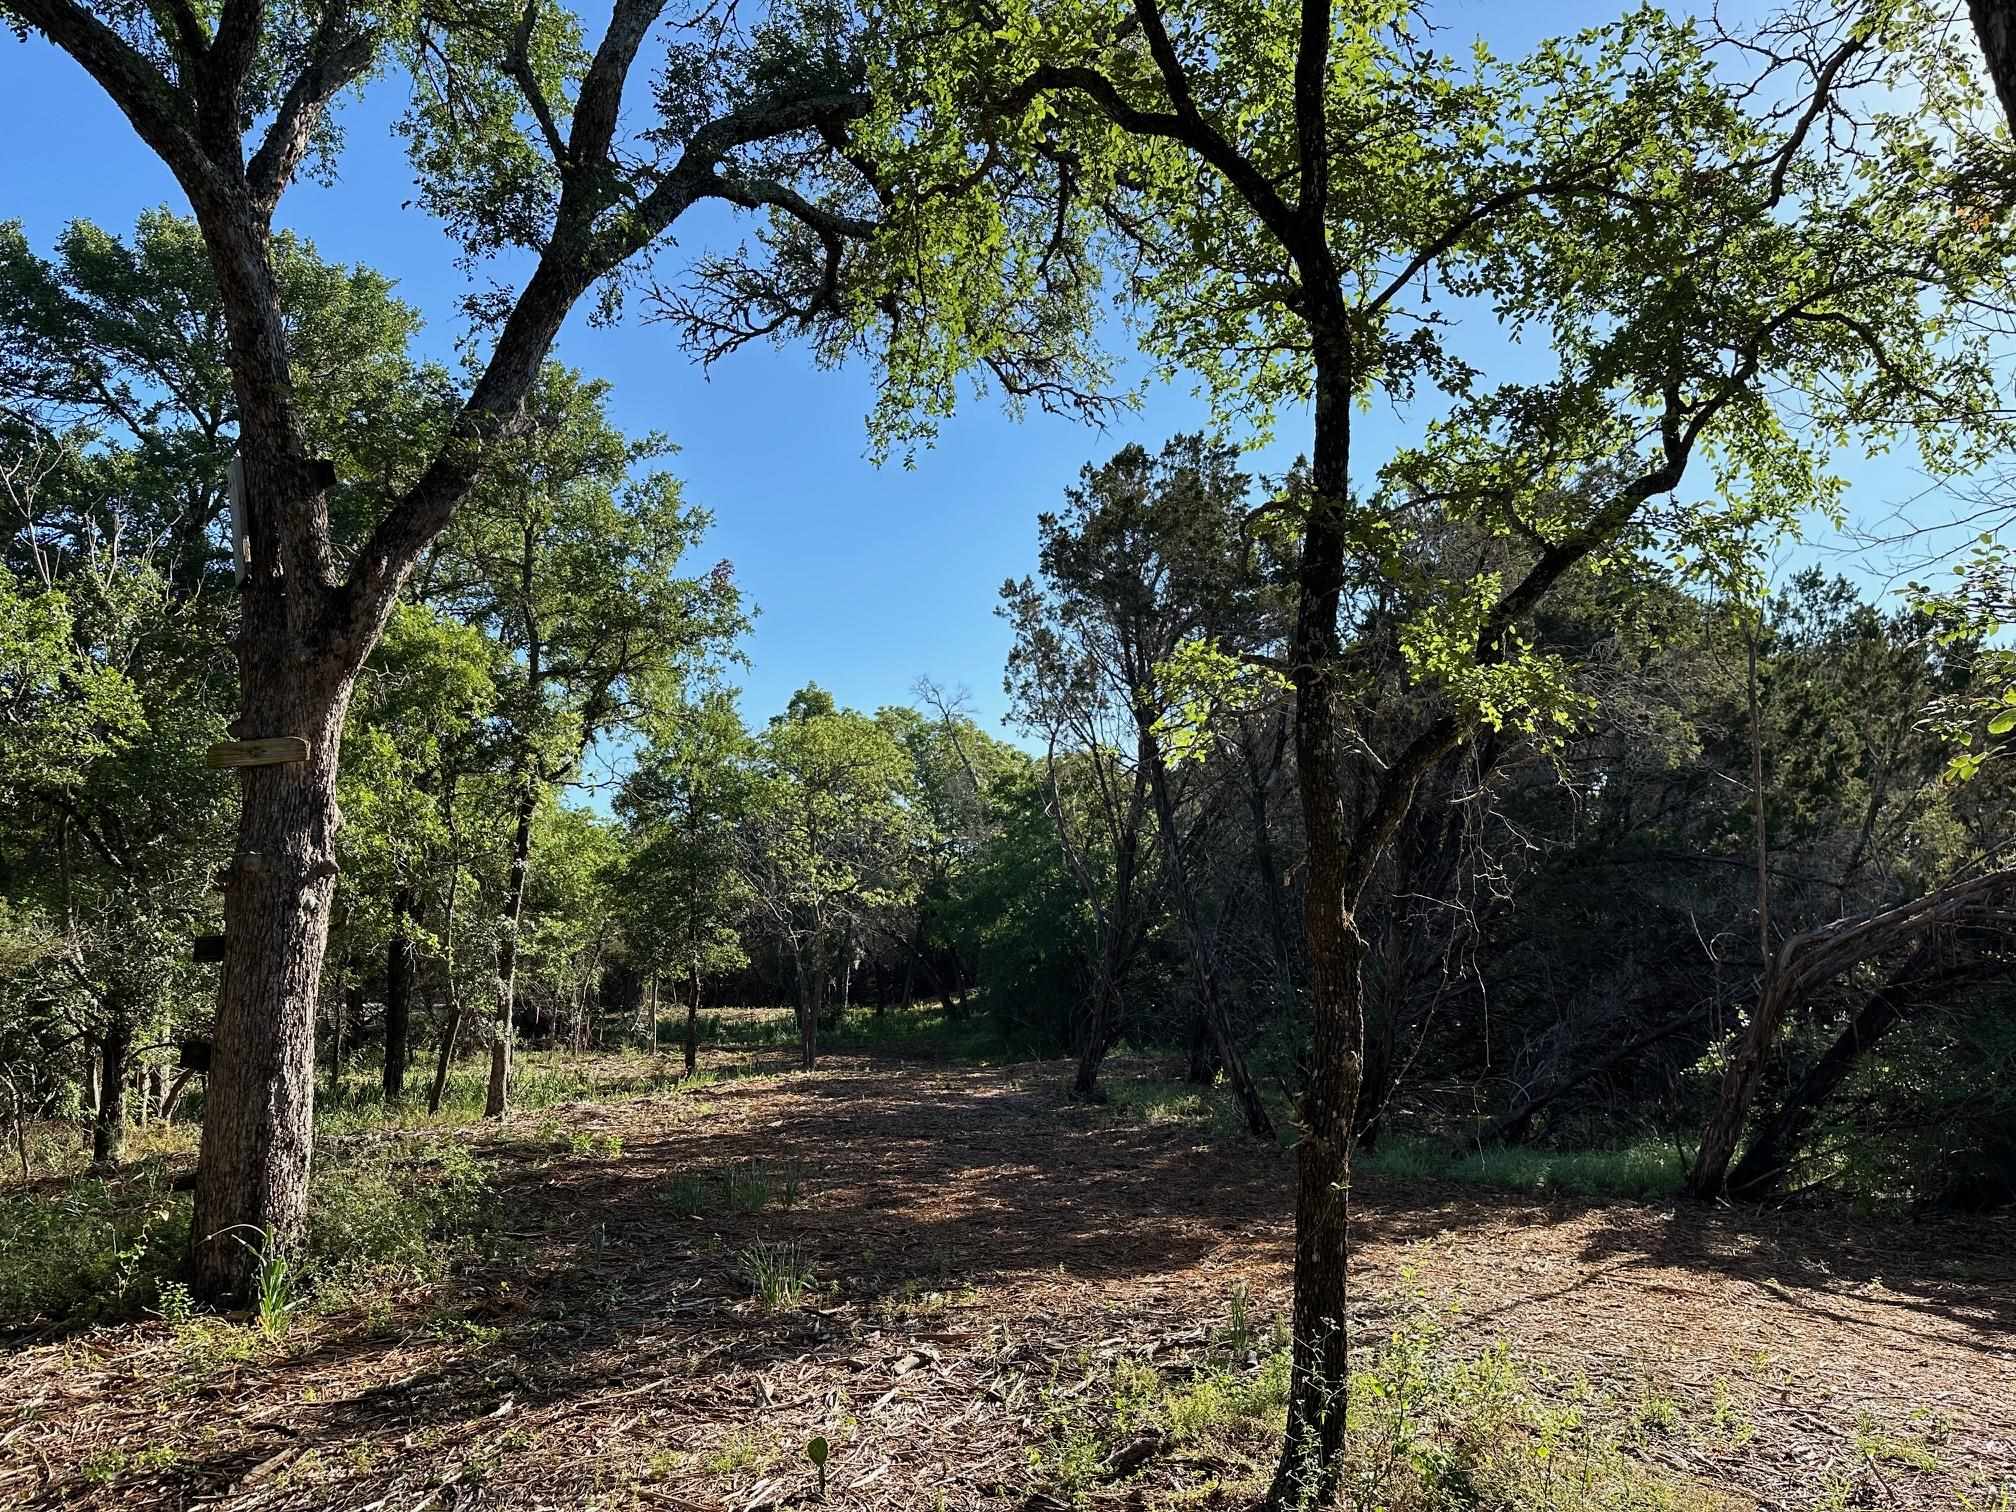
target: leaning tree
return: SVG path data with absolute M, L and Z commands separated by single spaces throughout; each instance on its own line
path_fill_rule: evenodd
M 336 775 L 345 714 L 357 677 L 418 557 L 449 523 L 499 441 L 536 423 L 525 402 L 564 320 L 599 285 L 598 313 L 613 314 L 625 279 L 693 208 L 711 202 L 767 216 L 761 239 L 781 302 L 768 310 L 770 331 L 840 311 L 838 356 L 873 322 L 879 347 L 904 371 L 987 369 L 1009 390 L 1070 403 L 1092 384 L 1061 319 L 962 320 L 952 338 L 926 337 L 930 279 L 905 299 L 862 282 L 902 264 L 899 255 L 854 255 L 888 219 L 888 187 L 853 143 L 893 44 L 843 5 L 777 5 L 753 28 L 709 10 L 685 25 L 668 19 L 664 0 L 616 0 L 600 40 L 590 45 L 575 12 L 544 0 L 380 8 L 345 0 L 172 0 L 140 8 L 103 0 L 0 0 L 0 15 L 59 47 L 105 91 L 188 197 L 216 278 L 227 334 L 243 500 L 241 612 L 237 759 L 299 758 L 243 768 L 236 850 L 223 872 L 226 943 L 192 1234 L 194 1283 L 207 1296 L 238 1289 L 252 1261 L 231 1232 L 267 1232 L 290 1244 L 303 1224 L 312 1122 L 312 1031 L 336 872 Z M 293 344 L 274 267 L 274 218 L 290 186 L 340 155 L 339 104 L 387 69 L 407 75 L 412 102 L 403 121 L 425 208 L 441 218 L 468 258 L 528 268 L 520 284 L 472 294 L 466 308 L 488 348 L 460 402 L 352 545 L 331 524 L 346 486 L 306 443 Z M 986 286 L 1003 297 L 1082 312 L 1069 265 L 1036 266 L 1042 231 L 1009 200 L 984 211 L 1000 234 L 962 272 L 968 297 L 986 300 L 980 275 L 1027 266 Z

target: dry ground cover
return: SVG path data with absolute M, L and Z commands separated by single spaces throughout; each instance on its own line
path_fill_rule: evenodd
M 502 1131 L 461 1131 L 494 1170 L 493 1225 L 480 1251 L 442 1280 L 296 1315 L 274 1339 L 247 1323 L 179 1317 L 18 1339 L 0 1357 L 0 1506 L 254 1509 L 751 1508 L 808 1503 L 818 1492 L 806 1442 L 827 1439 L 826 1504 L 846 1508 L 1238 1507 L 1263 1473 L 1279 1392 L 1278 1323 L 1287 1299 L 1289 1156 L 1223 1136 L 1181 1099 L 1096 1110 L 1067 1103 L 1056 1065 L 982 1069 L 846 1055 L 815 1075 L 761 1074 L 635 1100 L 551 1108 Z M 1452 1405 L 1497 1421 L 1539 1506 L 2010 1507 L 2016 1483 L 2016 1266 L 2007 1225 L 1907 1224 L 1626 1204 L 1572 1205 L 1423 1181 L 1372 1182 L 1356 1199 L 1371 1421 L 1368 1505 L 1427 1473 L 1459 1492 L 1472 1472 L 1437 1460 L 1436 1415 Z

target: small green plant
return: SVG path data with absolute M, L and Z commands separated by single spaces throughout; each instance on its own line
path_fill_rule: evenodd
M 768 1206 L 773 1196 L 772 1179 L 767 1167 L 751 1162 L 740 1162 L 726 1168 L 722 1175 L 723 1192 L 726 1204 L 731 1211 L 748 1213 L 759 1211 Z
M 172 1328 L 181 1329 L 193 1320 L 198 1310 L 193 1294 L 187 1284 L 177 1280 L 169 1280 L 161 1283 L 157 1289 L 157 1304 L 153 1313 Z
M 789 1242 L 759 1242 L 741 1252 L 739 1257 L 744 1273 L 766 1310 L 777 1311 L 795 1306 L 812 1287 L 812 1270 L 797 1245 Z
M 661 1189 L 665 1206 L 676 1215 L 684 1217 L 697 1216 L 710 1208 L 710 1184 L 702 1175 L 691 1173 L 683 1173 L 667 1180 Z
M 716 1476 L 732 1476 L 741 1472 L 758 1470 L 771 1463 L 771 1457 L 753 1436 L 739 1432 L 732 1436 L 716 1451 L 703 1460 L 703 1468 Z
M 823 1436 L 816 1436 L 808 1442 L 806 1449 L 807 1457 L 816 1468 L 817 1474 L 817 1496 L 824 1501 L 827 1488 L 827 1466 L 830 1450 L 828 1442 Z
M 254 1269 L 252 1275 L 254 1312 L 260 1332 L 270 1339 L 277 1339 L 285 1333 L 294 1311 L 302 1305 L 295 1263 L 270 1225 L 252 1231 L 249 1225 L 236 1226 L 257 1234 L 256 1243 L 233 1230 L 223 1231 L 253 1257 Z

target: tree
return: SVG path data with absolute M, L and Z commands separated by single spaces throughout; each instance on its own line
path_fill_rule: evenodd
M 978 76 L 947 106 L 957 125 L 904 123 L 901 135 L 947 176 L 978 139 L 1004 164 L 986 191 L 1054 174 L 1061 230 L 1115 243 L 1153 355 L 1202 374 L 1224 409 L 1267 423 L 1293 400 L 1311 407 L 1308 468 L 1275 508 L 1298 536 L 1295 625 L 1284 670 L 1295 686 L 1295 751 L 1307 845 L 1305 916 L 1312 1040 L 1301 1098 L 1291 1411 L 1273 1502 L 1328 1501 L 1336 1488 L 1344 1426 L 1350 1150 L 1363 1066 L 1365 937 L 1357 917 L 1368 885 L 1429 772 L 1480 728 L 1543 731 L 1572 720 L 1556 662 L 1530 640 L 1533 613 L 1575 568 L 1650 548 L 1695 553 L 1834 497 L 1825 457 L 1833 444 L 1991 410 L 1992 370 L 1979 340 L 1949 342 L 1939 305 L 2001 275 L 2005 231 L 1969 190 L 1951 139 L 1881 109 L 1883 84 L 1907 68 L 1935 111 L 1953 103 L 1946 46 L 1894 5 L 1810 25 L 1782 45 L 1744 52 L 1648 11 L 1507 63 L 1479 48 L 1468 66 L 1431 49 L 1411 5 L 1299 0 L 1260 8 L 1137 0 L 1125 18 L 1082 0 L 1024 0 L 938 47 L 925 67 Z M 1380 759 L 1377 794 L 1356 811 L 1339 785 L 1355 736 L 1344 719 L 1350 583 L 1407 577 L 1420 531 L 1455 518 L 1508 543 L 1507 568 L 1424 594 L 1417 614 L 1388 631 L 1436 714 Z M 1378 395 L 1419 404 L 1416 436 L 1368 481 L 1353 467 L 1354 409 Z M 1700 461 L 1713 478 L 1712 500 L 1667 505 Z M 1514 382 L 1485 382 L 1507 338 L 1526 341 Z M 1852 158 L 1832 146 L 1852 111 L 1864 143 Z M 1933 465 L 1953 459 L 1935 434 Z
M 750 891 L 790 956 L 796 980 L 801 1067 L 816 1067 L 819 1032 L 828 1010 L 831 979 L 844 933 L 906 885 L 909 854 L 917 836 L 910 806 L 912 771 L 906 751 L 882 724 L 854 711 L 835 708 L 830 694 L 810 684 L 756 737 L 749 816 L 743 827 L 743 868 Z
M 239 1290 L 252 1260 L 226 1233 L 250 1227 L 291 1245 L 303 1227 L 311 1134 L 312 1036 L 336 872 L 336 788 L 342 729 L 355 682 L 413 568 L 479 479 L 496 443 L 532 423 L 525 405 L 563 321 L 598 283 L 613 313 L 623 271 L 697 204 L 712 201 L 775 216 L 765 244 L 787 299 L 766 329 L 836 317 L 850 347 L 889 308 L 898 361 L 933 292 L 902 303 L 880 296 L 876 260 L 857 256 L 861 278 L 840 279 L 849 243 L 874 236 L 881 201 L 847 138 L 873 107 L 868 64 L 881 54 L 849 15 L 822 7 L 773 7 L 753 29 L 715 19 L 672 38 L 653 84 L 655 110 L 641 122 L 625 93 L 664 0 L 619 0 L 598 43 L 588 47 L 572 12 L 539 3 L 389 14 L 340 2 L 306 14 L 261 0 L 228 0 L 212 14 L 180 1 L 145 13 L 84 0 L 5 0 L 4 15 L 61 48 L 107 93 L 190 201 L 216 283 L 235 404 L 249 556 L 238 636 L 240 738 L 286 735 L 307 741 L 306 761 L 242 769 L 239 834 L 225 903 L 227 939 L 192 1237 L 195 1289 L 207 1298 Z M 349 550 L 339 543 L 330 459 L 313 449 L 305 406 L 312 391 L 285 315 L 272 221 L 300 173 L 332 165 L 341 145 L 336 106 L 371 74 L 403 66 L 414 88 L 406 122 L 424 206 L 444 220 L 472 258 L 523 251 L 532 268 L 518 291 L 471 302 L 490 351 L 448 419 L 423 431 L 423 464 L 393 481 Z M 985 316 L 962 323 L 958 357 L 988 365 L 1027 392 L 1078 369 L 1072 343 Z
M 1246 1064 L 1225 996 L 1218 953 L 1179 814 L 1187 799 L 1165 747 L 1177 732 L 1182 680 L 1177 664 L 1187 654 L 1233 661 L 1268 644 L 1266 584 L 1252 566 L 1244 528 L 1247 479 L 1236 470 L 1232 451 L 1194 436 L 1174 439 L 1153 459 L 1139 446 L 1127 448 L 1100 469 L 1087 468 L 1062 514 L 1039 517 L 1041 589 L 1027 579 L 1005 593 L 1019 634 L 1010 665 L 1021 674 L 1017 690 L 1025 715 L 1058 703 L 1109 702 L 1130 722 L 1135 769 L 1145 781 L 1160 839 L 1160 858 L 1182 930 L 1207 1031 L 1255 1136 L 1272 1139 L 1273 1127 Z M 1187 763 L 1183 771 L 1195 778 L 1203 768 Z
M 494 773 L 502 757 L 500 733 L 493 728 L 506 652 L 479 629 L 450 619 L 421 603 L 401 603 L 362 675 L 346 741 L 339 791 L 343 811 L 341 905 L 356 955 L 381 958 L 385 1009 L 382 1091 L 388 1105 L 401 1101 L 412 1050 L 413 1013 L 428 956 L 448 969 L 455 918 L 448 899 L 474 884 L 463 849 L 469 842 L 455 811 L 458 788 Z
M 501 1117 L 507 1108 L 518 946 L 540 804 L 553 789 L 573 780 L 595 743 L 641 726 L 654 711 L 669 708 L 686 679 L 701 672 L 745 627 L 731 571 L 725 562 L 696 578 L 676 577 L 679 561 L 706 528 L 706 514 L 683 506 L 675 480 L 662 471 L 635 471 L 670 450 L 661 438 L 628 443 L 602 413 L 607 387 L 550 366 L 533 394 L 543 416 L 537 431 L 507 443 L 425 577 L 429 597 L 493 636 L 508 654 L 499 679 L 499 713 L 509 732 L 506 779 L 513 818 L 508 879 L 498 931 L 488 1115 Z
M 617 886 L 626 953 L 652 983 L 651 1001 L 655 1013 L 657 978 L 667 975 L 689 987 L 683 1048 L 687 1075 L 697 1072 L 699 1011 L 704 977 L 742 967 L 748 961 L 738 927 L 753 902 L 740 869 L 739 827 L 747 820 L 751 798 L 751 743 L 728 692 L 713 691 L 665 711 L 650 723 L 651 742 L 617 799 L 617 810 L 629 823 L 631 848 Z

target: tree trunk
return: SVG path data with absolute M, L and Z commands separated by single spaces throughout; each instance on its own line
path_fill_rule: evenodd
M 501 1119 L 508 1111 L 508 1086 L 515 1028 L 514 1022 L 517 949 L 529 874 L 530 850 L 538 794 L 528 757 L 517 774 L 518 795 L 505 912 L 497 948 L 496 996 L 497 1008 L 491 1048 L 490 1071 L 484 1116 Z
M 1186 1043 L 1186 1081 L 1194 1086 L 1209 1087 L 1215 1083 L 1219 1067 L 1208 1014 L 1200 1001 L 1191 1015 Z
M 192 1068 L 180 1071 L 168 1086 L 160 1104 L 159 1118 L 162 1123 L 171 1123 L 181 1098 L 188 1084 L 198 1072 Z
M 697 961 L 691 969 L 691 991 L 688 1007 L 684 1039 L 685 1074 L 690 1077 L 697 1073 L 698 1041 L 698 1017 L 701 1000 L 701 976 Z
M 1305 956 L 1308 965 L 1311 1038 L 1301 1096 L 1301 1141 L 1298 1148 L 1290 1400 L 1282 1453 L 1269 1500 L 1280 1507 L 1328 1504 L 1340 1477 L 1348 1391 L 1349 1189 L 1352 1134 L 1364 1055 L 1363 969 L 1365 945 L 1354 916 L 1358 894 L 1342 779 L 1346 768 L 1338 711 L 1339 613 L 1345 573 L 1349 482 L 1350 351 L 1340 329 L 1314 329 L 1317 363 L 1314 439 L 1291 656 L 1295 694 L 1295 753 L 1306 835 Z
M 1756 833 L 1756 879 L 1760 965 L 1758 1005 L 1725 1070 L 1714 1111 L 1704 1131 L 1701 1147 L 1689 1176 L 1689 1190 L 1700 1200 L 1711 1201 L 1722 1195 L 1729 1165 L 1739 1144 L 1763 1060 L 1775 1038 L 1784 1006 L 1771 938 L 1769 852 L 1764 789 L 1763 746 L 1757 667 L 1757 629 L 1753 624 L 1748 642 L 1748 690 L 1754 822 Z
M 454 1058 L 464 1013 L 458 1002 L 451 1002 L 448 1018 L 441 1036 L 435 1071 L 429 1093 L 428 1110 L 429 1116 L 438 1115 Z
M 123 1161 L 127 1129 L 126 1093 L 133 1034 L 131 1020 L 124 1002 L 114 1002 L 99 1046 L 99 1097 L 92 1130 L 92 1164 L 99 1168 L 114 1168 Z
M 281 1247 L 298 1243 L 305 1223 L 314 1103 L 314 1032 L 336 875 L 336 776 L 344 718 L 355 679 L 349 651 L 292 625 L 277 570 L 261 582 L 261 549 L 254 530 L 254 579 L 247 582 L 239 647 L 242 713 L 233 731 L 242 737 L 290 735 L 306 739 L 310 755 L 302 762 L 242 769 L 240 817 L 235 855 L 223 874 L 225 939 L 191 1232 L 193 1291 L 207 1302 L 242 1296 L 254 1260 L 238 1238 L 269 1231 Z M 247 456 L 247 493 L 258 495 L 261 469 Z M 249 401 L 240 375 L 240 408 Z
M 401 887 L 393 901 L 393 934 L 387 945 L 385 969 L 385 1037 L 382 1088 L 386 1105 L 395 1107 L 403 1098 L 405 1077 L 410 1059 L 411 1005 L 416 969 L 416 947 L 409 927 L 418 907 L 413 888 Z
M 1968 0 L 1971 19 L 2002 109 L 2012 132 L 2016 132 L 2016 4 L 2008 0 Z
M 1242 720 L 1240 748 L 1247 780 L 1247 800 L 1253 828 L 1253 860 L 1262 885 L 1271 945 L 1274 950 L 1280 990 L 1285 994 L 1292 986 L 1294 956 L 1291 942 L 1287 899 L 1272 838 L 1268 799 L 1268 779 Z
M 827 988 L 827 968 L 823 930 L 815 929 L 810 940 L 811 960 L 809 965 L 801 960 L 799 1023 L 801 1058 L 801 1069 L 809 1071 L 816 1068 L 820 1024 L 824 1013 Z

